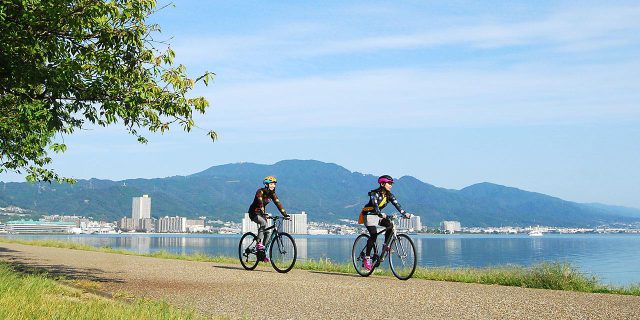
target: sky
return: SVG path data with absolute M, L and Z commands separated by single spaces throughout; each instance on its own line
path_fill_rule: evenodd
M 166 134 L 148 134 L 149 144 L 141 145 L 121 127 L 91 127 L 64 138 L 69 151 L 55 156 L 53 168 L 66 177 L 120 180 L 193 174 L 215 165 L 240 162 L 271 164 L 284 159 L 312 159 L 334 163 L 353 171 L 373 174 L 410 175 L 441 188 L 460 189 L 479 182 L 491 182 L 579 202 L 596 202 L 640 208 L 640 18 L 640 3 L 636 1 L 421 1 L 386 2 L 368 1 L 276 2 L 180 1 L 155 13 L 148 21 L 159 24 L 163 32 L 155 38 L 169 41 L 176 54 L 176 62 L 184 64 L 192 77 L 209 70 L 217 75 L 208 87 L 199 86 L 193 94 L 205 96 L 212 105 L 205 115 L 196 115 L 197 130 L 185 134 L 178 126 Z M 17 173 L 0 174 L 0 181 L 24 181 Z M 220 135 L 213 144 L 205 134 L 211 128 Z

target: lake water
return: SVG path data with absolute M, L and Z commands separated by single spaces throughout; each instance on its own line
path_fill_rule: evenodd
M 417 248 L 419 266 L 480 267 L 513 264 L 528 266 L 544 261 L 569 262 L 583 272 L 596 276 L 604 283 L 616 285 L 626 285 L 640 282 L 640 235 L 624 234 L 594 234 L 560 235 L 546 234 L 541 237 L 532 237 L 525 235 L 411 235 Z M 209 255 L 237 256 L 239 235 L 202 235 L 124 234 L 122 235 L 12 235 L 6 237 L 24 239 L 56 239 L 99 247 L 106 246 L 134 251 L 140 253 L 147 253 L 163 250 L 180 254 L 203 253 Z M 299 258 L 327 258 L 336 262 L 350 261 L 350 253 L 355 236 L 305 236 L 295 235 Z

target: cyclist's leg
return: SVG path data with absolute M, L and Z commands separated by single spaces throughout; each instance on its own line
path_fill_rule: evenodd
M 265 247 L 267 246 L 270 239 L 270 237 L 271 231 L 265 229 L 268 227 L 266 217 L 263 216 L 262 218 L 264 222 L 263 225 L 263 232 L 264 234 L 263 243 L 265 246 Z
M 257 235 L 259 244 L 260 243 L 264 243 L 264 240 L 268 238 L 266 237 L 265 236 L 265 229 L 267 225 L 266 219 L 262 216 L 258 214 L 252 214 L 251 216 L 250 214 L 250 219 L 255 222 L 258 226 L 258 233 Z
M 393 225 L 390 220 L 391 219 L 385 218 L 380 220 L 379 225 L 385 227 L 385 244 L 389 244 L 390 238 L 392 234 L 393 230 Z
M 365 218 L 365 226 L 369 232 L 370 234 L 367 244 L 366 252 L 366 256 L 370 256 L 371 252 L 371 251 L 375 245 L 377 238 L 377 229 L 376 227 L 378 223 L 379 219 L 376 215 L 366 215 Z
M 370 256 L 374 245 L 375 245 L 376 240 L 377 236 L 377 230 L 375 226 L 368 226 L 366 227 L 370 234 L 370 236 L 367 242 L 366 252 L 366 256 Z
M 265 231 L 267 224 L 265 217 L 259 214 L 255 214 L 255 216 L 251 217 L 253 221 L 257 223 L 258 227 L 258 232 L 257 239 L 258 237 L 258 242 L 256 246 L 257 252 L 257 256 L 259 261 L 268 261 L 266 257 L 266 248 L 264 244 L 268 239 L 268 233 Z

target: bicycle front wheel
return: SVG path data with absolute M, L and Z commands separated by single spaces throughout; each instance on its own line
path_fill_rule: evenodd
M 258 263 L 256 247 L 257 241 L 257 236 L 251 232 L 247 232 L 241 237 L 239 245 L 239 258 L 242 265 L 246 270 L 251 270 L 255 269 Z
M 401 280 L 407 280 L 412 276 L 415 270 L 417 262 L 415 247 L 410 237 L 404 234 L 399 234 L 396 239 L 393 239 L 390 245 L 389 260 L 391 270 L 396 277 Z
M 297 252 L 297 248 L 294 240 L 291 235 L 284 233 L 279 233 L 271 245 L 269 254 L 270 254 L 271 263 L 275 270 L 281 273 L 285 273 L 291 270 L 296 262 Z
M 352 259 L 353 265 L 357 273 L 362 276 L 365 277 L 369 276 L 373 271 L 373 267 L 371 270 L 367 270 L 364 266 L 364 261 L 366 253 L 366 249 L 367 243 L 370 237 L 369 235 L 365 234 L 361 234 L 355 239 L 352 249 Z

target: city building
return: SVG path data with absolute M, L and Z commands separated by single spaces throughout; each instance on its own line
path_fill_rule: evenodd
M 304 211 L 299 214 L 290 214 L 290 220 L 284 220 L 281 226 L 280 232 L 285 232 L 291 234 L 308 234 L 307 215 Z
M 0 233 L 6 233 L 6 225 L 2 223 L 0 223 Z
M 140 219 L 151 218 L 151 198 L 146 194 L 141 197 L 133 197 L 132 202 L 132 218 L 135 224 L 135 229 L 142 229 L 140 223 Z
M 147 232 L 153 232 L 157 229 L 155 228 L 156 224 L 156 219 L 154 218 L 143 218 L 139 220 L 138 229 L 137 227 L 136 231 Z
M 23 220 L 19 221 L 11 221 L 7 222 L 5 227 L 7 232 L 12 234 L 31 233 L 72 233 L 72 229 L 76 227 L 75 223 L 71 222 L 52 222 L 42 221 Z
M 398 230 L 404 231 L 415 232 L 420 231 L 422 230 L 422 226 L 420 216 L 413 215 L 410 219 L 399 218 L 396 222 L 396 226 Z
M 133 218 L 124 217 L 119 220 L 117 225 L 120 230 L 125 231 L 135 231 L 135 227 L 136 225 Z
M 170 232 L 173 233 L 183 233 L 187 231 L 187 218 L 178 216 L 172 217 L 165 216 L 157 220 L 157 227 L 156 231 L 160 233 Z
M 76 227 L 80 227 L 82 223 L 86 223 L 90 222 L 90 220 L 86 218 L 81 216 L 71 215 L 44 215 L 43 218 L 44 221 L 55 222 L 71 222 L 75 223 Z
M 211 230 L 205 226 L 205 220 L 203 219 L 188 219 L 187 218 L 186 223 L 187 232 L 207 232 Z
M 444 233 L 452 233 L 459 232 L 462 230 L 461 225 L 459 221 L 442 221 L 440 224 L 440 231 Z

